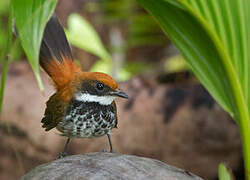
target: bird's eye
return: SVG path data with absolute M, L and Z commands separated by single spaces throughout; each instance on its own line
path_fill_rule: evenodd
M 96 86 L 98 90 L 103 90 L 104 88 L 104 84 L 102 83 L 97 83 Z

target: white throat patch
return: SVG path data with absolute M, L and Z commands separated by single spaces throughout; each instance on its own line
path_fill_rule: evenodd
M 109 105 L 113 102 L 116 97 L 112 96 L 99 96 L 93 95 L 86 93 L 79 93 L 75 95 L 76 100 L 84 102 L 97 102 L 102 105 Z

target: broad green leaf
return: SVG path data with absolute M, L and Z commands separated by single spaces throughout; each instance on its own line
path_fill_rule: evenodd
M 220 163 L 218 169 L 218 174 L 219 180 L 231 180 L 231 175 L 224 164 L 222 163 Z
M 180 7 L 181 4 L 176 5 L 176 0 L 173 4 L 173 1 L 161 0 L 153 1 L 155 0 L 138 0 L 157 20 L 160 24 L 168 36 L 180 51 L 183 55 L 193 72 L 198 76 L 200 80 L 213 96 L 222 106 L 226 111 L 233 115 L 237 114 L 235 110 L 237 109 L 235 101 L 233 97 L 233 93 L 231 87 L 230 81 L 227 75 L 226 76 L 227 72 L 221 59 L 221 54 L 219 53 L 215 44 L 204 27 L 200 23 L 184 6 Z
M 14 17 L 19 37 L 23 48 L 26 54 L 30 64 L 38 81 L 39 87 L 43 89 L 41 80 L 39 74 L 39 64 L 38 60 L 39 56 L 39 51 L 42 38 L 44 29 L 47 22 L 54 11 L 55 5 L 56 7 L 57 0 L 12 0 L 11 2 L 13 7 Z
M 85 50 L 99 57 L 100 59 L 105 60 L 111 60 L 111 58 L 109 54 L 104 47 L 98 35 L 92 26 L 84 19 L 79 15 L 75 14 L 71 14 L 68 20 L 68 28 L 66 31 L 67 36 L 70 42 L 77 47 Z
M 250 44 L 250 0 L 236 0 L 238 1 L 228 0 L 221 1 L 215 0 L 150 0 L 138 0 L 156 19 L 162 27 L 165 32 L 180 51 L 193 71 L 215 99 L 219 102 L 224 109 L 231 114 L 236 121 L 240 128 L 242 140 L 246 172 L 247 179 L 250 179 L 250 116 L 249 111 L 250 105 L 249 88 L 250 82 L 249 78 Z
M 225 54 L 227 58 L 224 58 L 224 61 L 231 66 L 231 70 L 235 72 L 235 77 L 239 83 L 239 93 L 244 99 L 249 112 L 250 104 L 249 88 L 250 84 L 249 71 L 250 66 L 249 62 L 250 58 L 249 50 L 250 46 L 249 36 L 250 38 L 250 27 L 249 23 L 250 17 L 250 2 L 246 0 L 233 1 L 231 0 L 219 1 L 213 0 L 195 1 L 189 0 L 185 2 L 185 4 L 183 0 L 182 3 L 192 11 L 193 15 L 197 16 L 207 29 L 214 38 L 219 50 Z

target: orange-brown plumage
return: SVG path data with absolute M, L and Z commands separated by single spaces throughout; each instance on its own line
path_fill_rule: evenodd
M 77 73 L 81 73 L 81 69 L 71 60 L 66 59 L 69 57 L 62 57 L 62 62 L 59 62 L 59 61 L 55 59 L 47 61 L 47 62 L 44 66 L 44 67 L 46 70 L 46 71 L 50 76 L 54 83 L 57 90 L 59 90 L 63 88 L 68 85 L 69 85 L 69 83 L 73 81 L 77 75 Z
M 110 87 L 112 89 L 117 89 L 118 85 L 112 77 L 104 73 L 98 72 L 82 72 L 80 68 L 71 60 L 67 59 L 69 57 L 62 57 L 62 62 L 52 59 L 54 60 L 47 61 L 47 62 L 44 66 L 44 67 L 54 83 L 54 85 L 58 92 L 60 92 L 60 97 L 66 101 L 69 101 L 72 96 L 73 93 L 77 88 L 82 80 L 95 80 L 101 82 L 106 85 Z
M 82 80 L 86 79 L 99 81 L 112 88 L 113 89 L 117 89 L 118 85 L 112 77 L 104 73 L 98 72 L 82 72 L 80 68 L 71 60 L 68 60 L 67 57 L 62 57 L 62 62 L 60 62 L 54 59 L 49 61 L 48 62 L 44 67 L 45 68 L 47 73 L 48 73 L 55 84 L 56 89 L 59 90 L 66 86 L 71 82 L 78 79 L 78 80 L 82 79 Z

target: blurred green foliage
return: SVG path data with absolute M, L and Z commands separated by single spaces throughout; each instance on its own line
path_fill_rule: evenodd
M 7 42 L 7 36 L 8 38 L 7 33 L 8 29 L 7 27 L 7 23 L 5 22 L 9 12 L 8 11 L 9 2 L 7 1 L 0 1 L 0 52 L 2 52 L 4 48 L 5 44 L 6 40 Z
M 182 58 L 184 57 L 180 55 L 177 55 L 173 56 L 169 58 L 166 59 L 168 60 L 166 60 L 164 65 L 167 72 L 170 73 L 177 72 L 186 71 L 188 68 L 184 58 Z
M 147 14 L 144 12 L 141 12 L 137 13 L 132 17 L 130 21 L 130 25 L 128 31 L 128 44 L 132 47 L 137 47 L 147 45 L 153 46 L 166 45 L 167 43 L 167 38 L 163 35 L 162 31 L 156 23 L 149 14 Z
M 142 62 L 126 62 L 123 66 L 118 75 L 117 79 L 120 81 L 126 81 L 133 77 L 133 76 L 141 73 L 144 72 L 152 67 L 150 64 Z M 93 66 L 90 71 L 94 72 L 98 72 L 97 71 L 106 73 L 111 74 L 111 70 L 113 66 L 112 61 L 108 61 L 98 60 Z
M 105 60 L 110 60 L 110 58 L 111 58 L 109 54 L 102 43 L 97 33 L 88 21 L 81 17 L 80 15 L 76 14 L 71 14 L 68 19 L 68 29 L 66 29 L 66 32 L 68 40 L 74 45 L 78 47 L 99 57 L 100 59 Z
M 225 165 L 226 164 L 220 163 L 218 167 L 218 174 L 219 180 L 233 180 L 233 178 L 231 178 L 231 173 L 230 172 Z
M 103 22 L 108 24 L 121 23 L 125 29 L 126 33 L 126 40 L 127 38 L 126 44 L 127 48 L 130 48 L 144 46 L 156 46 L 167 45 L 168 41 L 161 29 L 153 18 L 153 17 L 144 11 L 135 0 L 102 0 L 100 6 L 100 7 L 104 13 Z
M 9 7 L 10 1 L 6 0 L 2 0 L 1 2 L 0 0 L 0 52 L 2 53 L 6 47 L 6 43 L 8 39 L 8 23 L 9 11 Z M 20 43 L 18 40 L 12 45 L 11 50 L 9 53 L 10 58 L 8 58 L 12 61 L 15 60 L 19 60 L 23 54 L 23 51 L 20 45 Z M 0 58 L 0 61 L 3 61 L 4 57 Z M 3 56 L 3 55 L 4 54 L 0 55 Z
M 112 74 L 113 64 L 112 58 L 110 53 L 106 50 L 99 36 L 95 30 L 89 22 L 79 15 L 77 14 L 72 14 L 68 19 L 68 28 L 66 29 L 65 30 L 70 43 L 77 47 L 93 54 L 100 58 L 100 60 L 95 63 L 90 70 L 90 71 L 95 72 L 100 71 L 98 72 L 103 72 L 108 74 Z M 135 74 L 141 73 L 143 71 L 147 68 L 149 68 L 149 65 L 145 63 L 137 62 L 126 62 L 123 67 L 120 71 L 118 75 L 117 79 L 121 81 L 124 81 L 129 79 Z
M 101 59 L 95 63 L 91 69 L 91 71 L 99 71 L 107 73 L 112 74 L 114 68 L 121 68 L 116 71 L 120 72 L 116 75 L 116 79 L 123 81 L 130 79 L 134 75 L 141 73 L 152 67 L 152 63 L 150 61 L 146 62 L 140 61 L 140 59 L 128 59 L 127 55 L 132 48 L 148 47 L 157 46 L 162 46 L 167 45 L 169 41 L 165 36 L 160 28 L 150 15 L 145 12 L 139 5 L 135 0 L 104 0 L 96 2 L 89 2 L 86 6 L 87 11 L 90 13 L 95 13 L 99 14 L 93 19 L 99 19 L 98 24 L 107 25 L 110 33 L 112 32 L 112 26 L 119 30 L 122 37 L 121 44 L 115 45 L 110 42 L 105 45 L 105 50 L 102 52 L 107 52 L 106 47 L 108 50 L 109 58 L 105 58 L 100 56 L 100 52 L 99 55 L 92 51 L 92 53 L 98 56 Z M 82 41 L 88 39 L 92 39 L 91 36 L 86 36 L 83 32 L 90 28 L 89 23 L 85 24 L 86 20 L 74 20 L 80 23 L 75 22 L 75 24 L 82 24 L 81 27 L 76 27 L 71 26 L 72 22 L 71 17 L 70 17 L 68 21 L 70 35 L 68 34 L 69 39 L 71 43 L 78 47 L 90 52 L 89 49 L 90 44 Z M 122 62 L 122 67 L 114 67 L 114 60 L 112 56 L 117 53 L 126 58 Z M 104 50 L 104 45 L 98 45 L 98 47 L 102 47 Z M 93 41 L 95 41 L 91 43 L 95 44 L 96 40 L 96 36 Z M 75 31 L 74 36 L 73 34 L 74 30 Z M 75 16 L 73 18 L 77 19 Z M 92 30 L 95 28 L 91 28 Z M 75 32 L 79 31 L 78 33 Z
M 100 4 L 100 6 L 105 15 L 104 17 L 103 17 L 106 22 L 112 23 L 122 21 L 127 21 L 130 17 L 133 14 L 131 14 L 135 5 L 135 1 L 133 0 L 102 0 Z

